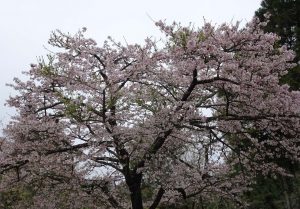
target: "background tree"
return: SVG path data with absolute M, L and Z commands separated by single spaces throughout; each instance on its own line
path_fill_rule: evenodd
M 283 75 L 292 67 L 293 53 L 284 47 L 273 47 L 279 37 L 272 34 L 265 34 L 260 28 L 264 24 L 255 19 L 243 28 L 224 24 L 217 28 L 207 23 L 200 29 L 183 27 L 179 24 L 167 25 L 162 22 L 156 23 L 167 37 L 164 47 L 159 48 L 157 42 L 147 38 L 144 45 L 122 45 L 112 40 L 105 42 L 102 47 L 98 47 L 95 41 L 84 37 L 84 29 L 73 36 L 59 31 L 52 34 L 49 43 L 63 50 L 49 58 L 49 63 L 32 64 L 28 73 L 29 81 L 22 82 L 17 78 L 12 86 L 20 93 L 8 100 L 9 105 L 17 109 L 18 113 L 5 130 L 5 136 L 1 141 L 0 190 L 5 191 L 21 186 L 31 185 L 34 195 L 32 208 L 128 208 L 137 209 L 148 208 L 152 209 L 166 205 L 185 205 L 190 207 L 218 196 L 224 199 L 231 199 L 238 205 L 244 204 L 239 196 L 253 182 L 249 172 L 266 174 L 273 173 L 287 174 L 283 167 L 269 160 L 282 156 L 293 161 L 299 162 L 299 149 L 296 145 L 299 141 L 300 111 L 299 107 L 300 95 L 298 91 L 290 92 L 287 85 L 279 86 L 279 77 Z M 271 137 L 263 141 L 253 134 L 253 130 L 268 132 Z M 236 146 L 248 140 L 252 146 L 246 150 L 237 149 L 231 145 L 233 139 Z M 239 166 L 241 172 L 234 171 L 233 166 Z M 151 186 L 147 195 L 142 193 Z M 280 130 L 280 138 L 276 133 Z

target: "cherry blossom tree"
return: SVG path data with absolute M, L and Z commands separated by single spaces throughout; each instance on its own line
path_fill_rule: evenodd
M 67 34 L 57 31 L 52 34 L 49 43 L 53 46 L 60 48 L 60 52 L 50 55 L 48 61 L 40 60 L 38 64 L 31 64 L 31 69 L 25 73 L 30 78 L 24 82 L 16 78 L 12 86 L 19 94 L 8 99 L 8 104 L 17 109 L 18 113 L 4 131 L 5 135 L 1 140 L 0 165 L 0 192 L 28 186 L 34 192 L 31 208 L 111 208 L 154 209 L 163 204 L 183 204 L 192 198 L 196 202 L 216 195 L 233 200 L 238 204 L 243 204 L 239 197 L 249 186 L 255 173 L 269 174 L 276 173 L 290 175 L 272 159 L 283 156 L 295 163 L 299 163 L 300 91 L 290 91 L 287 85 L 280 86 L 278 80 L 290 68 L 296 66 L 292 62 L 294 54 L 285 47 L 276 48 L 277 35 L 262 32 L 261 28 L 264 24 L 255 19 L 245 26 L 221 24 L 218 28 L 206 22 L 202 28 L 184 27 L 176 23 L 168 25 L 163 22 L 156 23 L 167 38 L 162 42 L 147 38 L 144 45 L 123 45 L 109 38 L 100 48 L 95 41 L 84 36 L 85 28 L 74 35 Z M 260 140 L 259 133 L 268 135 L 267 140 Z M 24 209 L 24 202 L 15 207 Z M 244 149 L 237 148 L 242 144 Z

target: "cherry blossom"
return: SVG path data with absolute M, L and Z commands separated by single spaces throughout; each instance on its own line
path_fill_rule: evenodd
M 264 24 L 255 19 L 244 26 L 223 24 L 218 27 L 206 22 L 202 28 L 184 27 L 176 23 L 168 25 L 161 21 L 156 24 L 167 37 L 160 43 L 147 37 L 144 45 L 123 45 L 110 38 L 99 47 L 93 39 L 85 38 L 86 27 L 73 36 L 56 30 L 51 36 L 48 43 L 61 49 L 58 53 L 50 55 L 47 60 L 40 60 L 24 73 L 29 77 L 27 81 L 16 80 L 11 86 L 19 93 L 6 102 L 18 111 L 4 131 L 5 135 L 1 140 L 0 191 L 30 187 L 34 194 L 33 203 L 25 208 L 112 208 L 153 209 L 162 204 L 182 204 L 188 200 L 209 199 L 216 195 L 233 200 L 240 205 L 244 203 L 238 196 L 248 189 L 255 173 L 291 175 L 273 160 L 282 157 L 299 164 L 300 92 L 290 91 L 288 85 L 279 85 L 279 79 L 293 64 L 294 53 L 284 46 L 277 47 L 276 42 L 280 39 L 276 35 L 262 32 L 261 28 Z M 147 187 L 152 194 L 146 197 L 142 194 Z M 240 174 L 234 170 L 237 166 L 241 169 Z M 16 208 L 24 208 L 22 201 Z

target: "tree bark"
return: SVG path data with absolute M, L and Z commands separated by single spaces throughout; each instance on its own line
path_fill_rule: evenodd
M 140 174 L 134 174 L 132 175 L 131 175 L 126 178 L 126 182 L 129 188 L 130 192 L 130 196 L 132 205 L 132 209 L 143 209 L 143 203 L 142 198 L 141 185 L 142 175 Z

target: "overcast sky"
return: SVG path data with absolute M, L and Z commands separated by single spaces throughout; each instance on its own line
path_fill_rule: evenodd
M 4 84 L 12 82 L 13 77 L 21 77 L 21 72 L 29 69 L 29 63 L 36 63 L 37 57 L 42 56 L 47 54 L 47 41 L 52 30 L 59 29 L 65 32 L 75 33 L 79 29 L 83 27 L 88 27 L 87 35 L 94 39 L 101 45 L 108 35 L 119 41 L 124 41 L 125 38 L 128 43 L 141 43 L 145 38 L 150 36 L 159 38 L 161 34 L 154 24 L 151 18 L 155 20 L 165 20 L 168 22 L 178 21 L 186 25 L 190 23 L 200 27 L 203 22 L 203 18 L 217 25 L 224 22 L 229 22 L 242 21 L 243 24 L 252 19 L 255 10 L 259 8 L 261 0 L 186 0 L 182 1 L 178 0 L 0 0 L 0 83 L 1 87 L 0 96 L 0 121 L 7 122 L 13 113 L 11 109 L 4 107 L 5 100 L 14 92 Z

